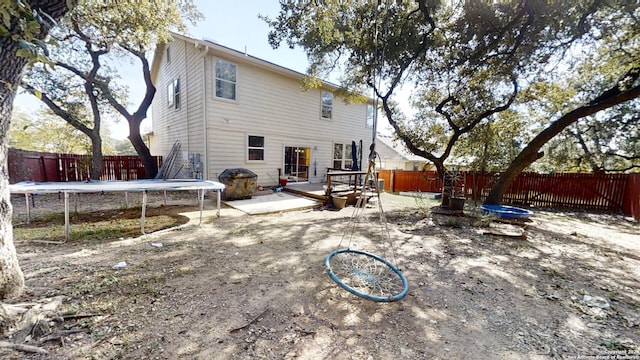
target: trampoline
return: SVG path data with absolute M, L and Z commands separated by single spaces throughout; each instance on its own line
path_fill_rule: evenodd
M 147 191 L 174 191 L 197 190 L 200 203 L 200 219 L 199 226 L 202 222 L 202 216 L 204 204 L 204 195 L 206 191 L 217 191 L 217 216 L 220 217 L 220 193 L 226 186 L 216 181 L 193 179 L 150 179 L 146 180 L 124 181 L 94 181 L 72 182 L 22 182 L 8 185 L 10 193 L 21 194 L 25 194 L 27 214 L 28 220 L 30 217 L 30 207 L 29 196 L 33 194 L 56 193 L 64 193 L 65 241 L 69 241 L 69 194 L 74 193 L 119 192 L 129 192 L 142 191 L 141 231 L 145 235 L 144 227 L 147 199 Z

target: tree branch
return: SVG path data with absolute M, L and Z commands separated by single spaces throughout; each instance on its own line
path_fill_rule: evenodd
M 57 61 L 53 63 L 55 64 L 53 65 L 61 67 L 71 72 L 77 76 L 84 80 L 85 78 L 85 73 L 79 69 L 71 65 Z
M 584 153 L 584 157 L 589 164 L 590 167 L 593 172 L 597 172 L 600 168 L 596 163 L 594 158 L 595 158 L 593 154 L 588 147 L 585 140 L 580 131 L 571 132 L 571 133 L 578 141 L 578 142 Z
M 70 124 L 91 138 L 93 130 L 78 120 L 68 112 L 56 104 L 52 99 L 48 97 L 46 93 L 40 92 L 32 86 L 22 81 L 20 85 L 22 87 L 30 93 L 36 97 L 39 92 L 39 96 L 41 100 L 50 110 Z
M 418 3 L 418 7 L 420 11 L 429 25 L 431 26 L 431 31 L 433 31 L 436 27 L 435 21 L 433 19 L 430 12 L 425 0 L 419 0 Z
M 573 123 L 582 118 L 625 102 L 640 97 L 640 84 L 626 89 L 621 89 L 618 83 L 615 86 L 605 91 L 597 97 L 598 101 L 593 101 L 588 104 L 573 110 L 556 120 L 536 136 L 518 155 L 512 162 L 508 169 L 502 174 L 491 190 L 485 202 L 487 204 L 498 204 L 502 202 L 502 197 L 506 188 L 519 173 L 542 156 L 540 149 L 551 139 Z
M 452 116 L 445 109 L 444 111 L 444 106 L 448 104 L 449 103 L 453 103 L 451 104 L 456 105 L 460 103 L 451 95 L 449 96 L 443 100 L 436 106 L 435 111 L 443 116 L 447 121 L 449 125 L 454 131 L 454 133 L 459 131 L 459 126 L 453 122 Z
M 152 82 L 149 62 L 143 54 L 138 52 L 137 55 L 140 60 L 142 64 L 145 84 L 146 86 L 146 90 L 145 95 L 138 109 L 134 114 L 135 117 L 141 119 L 140 121 L 146 117 L 147 110 L 151 104 L 156 92 L 156 89 Z
M 640 160 L 640 155 L 627 155 L 621 154 L 614 152 L 608 152 L 605 154 L 609 156 L 618 157 L 627 160 L 632 161 L 636 160 Z

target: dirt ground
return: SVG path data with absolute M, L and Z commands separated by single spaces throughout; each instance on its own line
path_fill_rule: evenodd
M 389 232 L 389 242 L 370 235 L 380 231 L 378 207 L 370 208 L 357 224 L 354 239 L 342 239 L 351 221 L 353 207 L 339 211 L 313 210 L 254 216 L 224 207 L 220 218 L 215 217 L 214 200 L 207 200 L 204 224 L 197 226 L 197 208 L 183 215 L 193 218 L 189 224 L 136 238 L 89 242 L 75 239 L 63 245 L 48 245 L 15 240 L 20 262 L 26 279 L 26 293 L 15 303 L 60 303 L 38 327 L 0 340 L 30 344 L 48 351 L 48 356 L 0 347 L 2 359 L 542 359 L 557 358 L 640 359 L 640 225 L 619 215 L 537 210 L 524 227 L 495 222 L 468 206 L 465 217 L 440 216 L 429 211 L 435 203 L 384 193 L 381 198 Z M 328 278 L 323 261 L 332 250 L 346 246 L 378 254 L 398 266 L 409 281 L 409 294 L 399 302 L 379 303 L 355 297 Z M 79 207 L 115 207 L 122 200 L 84 199 Z M 61 209 L 61 201 L 54 199 L 34 210 Z M 23 200 L 14 201 L 14 218 L 24 215 Z M 169 203 L 195 204 L 194 199 L 173 198 Z M 489 231 L 523 235 L 527 238 L 485 234 Z M 119 262 L 127 262 L 124 268 L 113 269 Z

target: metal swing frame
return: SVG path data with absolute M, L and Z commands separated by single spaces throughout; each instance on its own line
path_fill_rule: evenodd
M 409 286 L 408 282 L 401 270 L 382 257 L 371 253 L 347 247 L 333 251 L 325 258 L 325 266 L 329 277 L 341 287 L 351 293 L 362 298 L 378 302 L 394 302 L 402 299 L 408 294 Z M 376 192 L 380 194 L 379 185 L 375 169 L 375 160 L 377 156 L 374 140 L 370 149 L 368 170 L 365 176 L 363 186 L 367 185 L 370 180 L 374 185 Z M 347 228 L 354 232 L 356 216 L 363 214 L 359 210 L 364 208 L 366 200 L 363 189 L 354 208 L 354 210 Z M 385 240 L 384 234 L 387 229 L 380 198 L 378 197 L 379 215 L 383 229 L 381 229 L 383 241 Z M 336 262 L 336 266 L 332 266 L 332 260 Z M 346 230 L 341 242 L 345 236 Z
M 353 294 L 362 298 L 378 302 L 391 302 L 400 300 L 408 294 L 409 287 L 407 279 L 397 267 L 382 257 L 364 251 L 347 248 L 334 250 L 325 258 L 325 265 L 329 277 L 344 289 Z M 357 202 L 349 225 L 352 231 L 355 218 L 359 208 L 364 209 L 366 199 L 364 195 L 364 187 L 372 179 L 376 192 L 380 194 L 379 186 L 375 166 L 375 160 L 378 155 L 375 150 L 377 130 L 377 117 L 378 99 L 374 90 L 374 117 L 372 133 L 372 142 L 370 149 L 368 169 L 364 179 L 363 188 Z M 378 196 L 379 216 L 383 227 L 382 234 L 387 230 L 380 198 Z M 337 266 L 332 266 L 332 259 L 337 263 L 339 258 L 346 257 L 354 254 L 354 259 L 340 262 L 341 267 L 339 271 Z M 375 37 L 378 37 L 378 11 L 376 8 L 376 22 Z M 375 70 L 372 75 L 374 85 L 376 80 Z M 384 44 L 382 50 L 382 61 L 384 61 Z M 379 84 L 382 77 L 380 69 Z M 392 286 L 384 286 L 385 282 Z M 388 21 L 385 16 L 384 22 Z M 400 291 L 395 293 L 396 288 Z M 340 275 L 344 275 L 342 279 Z

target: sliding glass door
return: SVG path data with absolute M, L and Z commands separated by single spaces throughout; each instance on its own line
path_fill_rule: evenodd
M 310 148 L 302 147 L 285 147 L 284 158 L 284 175 L 287 176 L 290 182 L 304 182 L 308 181 L 309 177 L 310 152 Z

